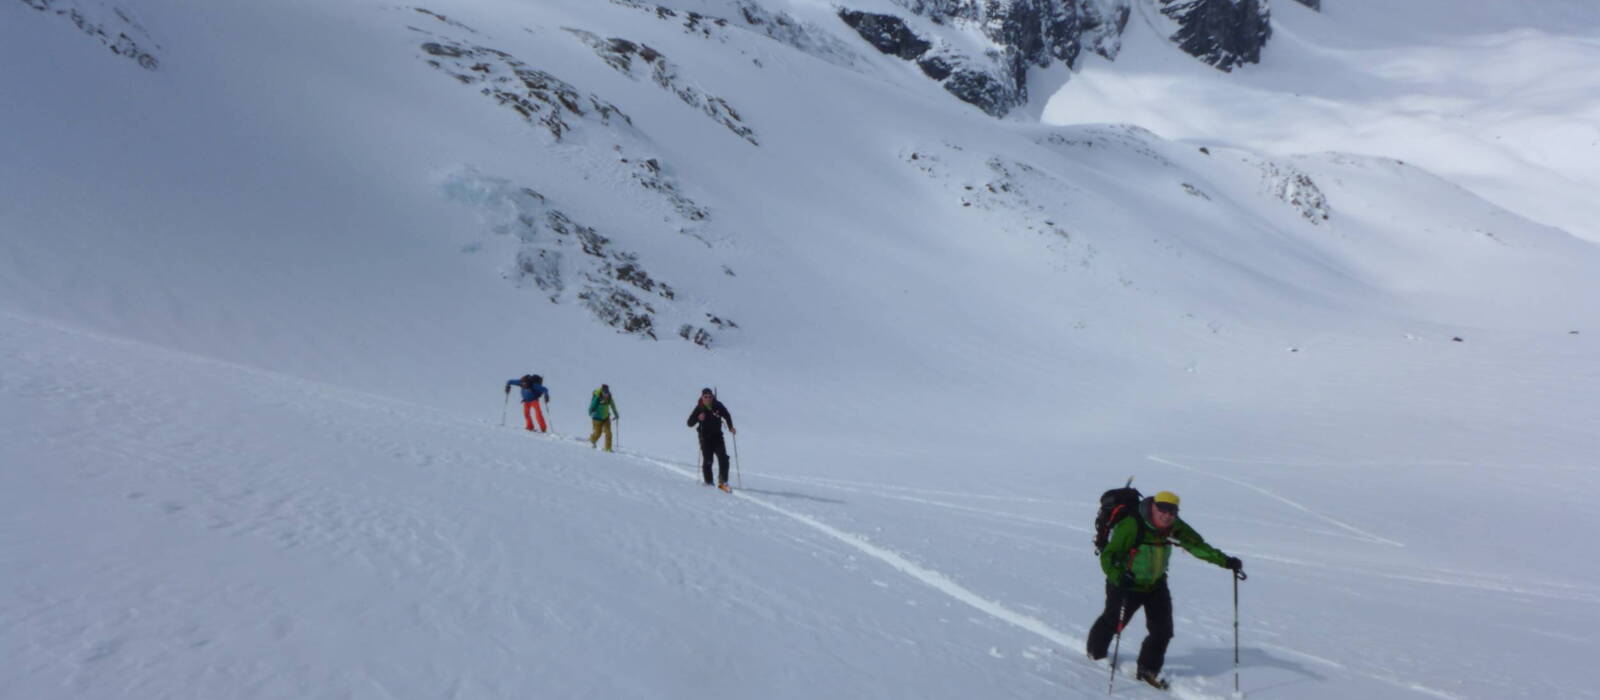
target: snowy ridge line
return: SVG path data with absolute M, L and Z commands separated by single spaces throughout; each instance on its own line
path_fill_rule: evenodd
M 1148 460 L 1231 483 L 1254 491 L 1304 512 L 1312 516 L 1355 534 L 1370 542 L 1397 547 L 1406 547 L 1404 543 L 1374 535 L 1349 524 L 1317 512 L 1297 502 L 1279 495 L 1261 487 L 1246 482 L 1215 474 L 1154 455 L 1147 455 Z
M 1014 611 L 984 597 L 952 580 L 943 573 L 921 566 L 893 551 L 873 544 L 863 536 L 836 528 L 809 516 L 776 505 L 736 490 L 732 495 L 801 523 L 845 544 L 868 556 L 879 560 L 960 602 L 1002 621 L 1030 632 L 1064 648 L 1075 649 L 1082 648 L 1087 642 L 1055 629 L 1037 618 Z M 681 465 L 640 455 L 641 459 L 689 478 L 700 478 Z

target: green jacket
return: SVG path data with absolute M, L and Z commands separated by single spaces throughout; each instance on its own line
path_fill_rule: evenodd
M 1221 551 L 1207 544 L 1201 535 L 1177 517 L 1167 534 L 1160 533 L 1144 516 L 1149 507 L 1147 502 L 1141 504 L 1137 513 L 1118 522 L 1112 529 L 1107 545 L 1100 555 L 1102 568 L 1110 584 L 1118 585 L 1124 571 L 1132 571 L 1134 580 L 1131 590 L 1138 592 L 1147 592 L 1153 589 L 1165 578 L 1172 551 L 1172 545 L 1177 544 L 1199 559 L 1221 566 L 1226 566 L 1227 556 Z
M 600 421 L 607 421 L 615 410 L 614 398 L 606 397 L 603 401 L 600 389 L 593 392 L 588 412 L 592 419 Z

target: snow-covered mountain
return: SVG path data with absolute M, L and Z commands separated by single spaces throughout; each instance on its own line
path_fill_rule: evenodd
M 1539 544 L 1575 532 L 1592 497 L 1600 252 L 1584 230 L 1591 159 L 1583 159 L 1598 23 L 1577 0 L 1455 11 L 1435 27 L 1422 7 L 1385 17 L 1375 2 L 962 2 L 762 0 L 585 0 L 200 4 L 166 0 L 23 0 L 0 9 L 0 307 L 1 504 L 0 697 L 1016 697 L 1101 695 L 1107 669 L 1080 651 L 1104 592 L 1086 532 L 1100 491 L 1124 482 L 1183 495 L 1185 518 L 1252 572 L 1240 595 L 1243 691 L 1285 697 L 1584 697 L 1581 666 L 1598 613 L 1593 544 Z M 1182 557 L 1172 571 L 1178 628 L 1167 666 L 1184 698 L 1232 692 L 1232 597 L 1223 571 Z M 557 434 L 587 437 L 587 393 L 605 381 L 619 398 L 621 454 L 516 431 L 503 383 L 528 371 L 548 379 Z M 681 422 L 701 386 L 717 386 L 739 425 L 741 489 L 731 498 L 696 485 L 694 436 Z M 1488 169 L 1488 123 L 1551 156 Z M 1488 71 L 1467 60 L 1474 45 L 1521 64 Z M 1532 71 L 1551 91 L 1502 92 Z M 1416 138 L 1426 124 L 1458 137 L 1441 147 Z

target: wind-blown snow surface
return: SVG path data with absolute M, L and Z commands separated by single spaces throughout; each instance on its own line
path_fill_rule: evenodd
M 1330 154 L 1283 158 L 1216 143 L 1203 151 L 1129 126 L 1047 127 L 992 120 L 851 37 L 827 6 L 806 2 L 747 5 L 784 21 L 750 25 L 738 2 L 683 3 L 727 24 L 615 2 L 439 3 L 425 8 L 298 2 L 212 6 L 43 2 L 130 23 L 157 68 L 130 61 L 39 3 L 0 4 L 2 91 L 0 158 L 0 514 L 0 694 L 9 697 L 1098 697 L 1107 671 L 1079 651 L 1103 593 L 1086 532 L 1099 492 L 1137 473 L 1136 486 L 1180 492 L 1188 521 L 1252 572 L 1240 593 L 1243 690 L 1262 698 L 1593 696 L 1584 667 L 1597 614 L 1596 549 L 1577 526 L 1600 490 L 1593 477 L 1599 260 L 1594 246 L 1491 205 L 1448 181 L 1392 158 Z M 1225 572 L 1180 556 L 1172 573 L 1179 628 L 1168 661 L 1180 697 L 1232 691 L 1231 591 Z M 618 392 L 622 455 L 500 427 L 504 380 L 532 370 L 548 377 L 557 431 L 578 434 L 588 390 L 606 381 Z M 745 490 L 730 498 L 695 484 L 687 408 L 701 385 L 718 385 L 737 419 Z M 588 289 L 628 292 L 654 308 L 659 340 L 618 332 L 579 297 Z M 583 113 L 482 94 L 519 69 L 559 79 Z M 713 331 L 711 350 L 675 337 L 680 322 Z

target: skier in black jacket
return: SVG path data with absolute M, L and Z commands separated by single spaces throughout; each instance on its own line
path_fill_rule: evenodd
M 729 469 L 729 457 L 723 440 L 722 423 L 726 421 L 729 431 L 736 435 L 731 416 L 727 408 L 716 398 L 712 389 L 705 388 L 687 422 L 688 427 L 697 427 L 702 458 L 702 470 L 705 485 L 712 485 L 712 459 L 715 455 L 720 463 L 717 486 L 724 491 L 731 492 L 727 484 Z

